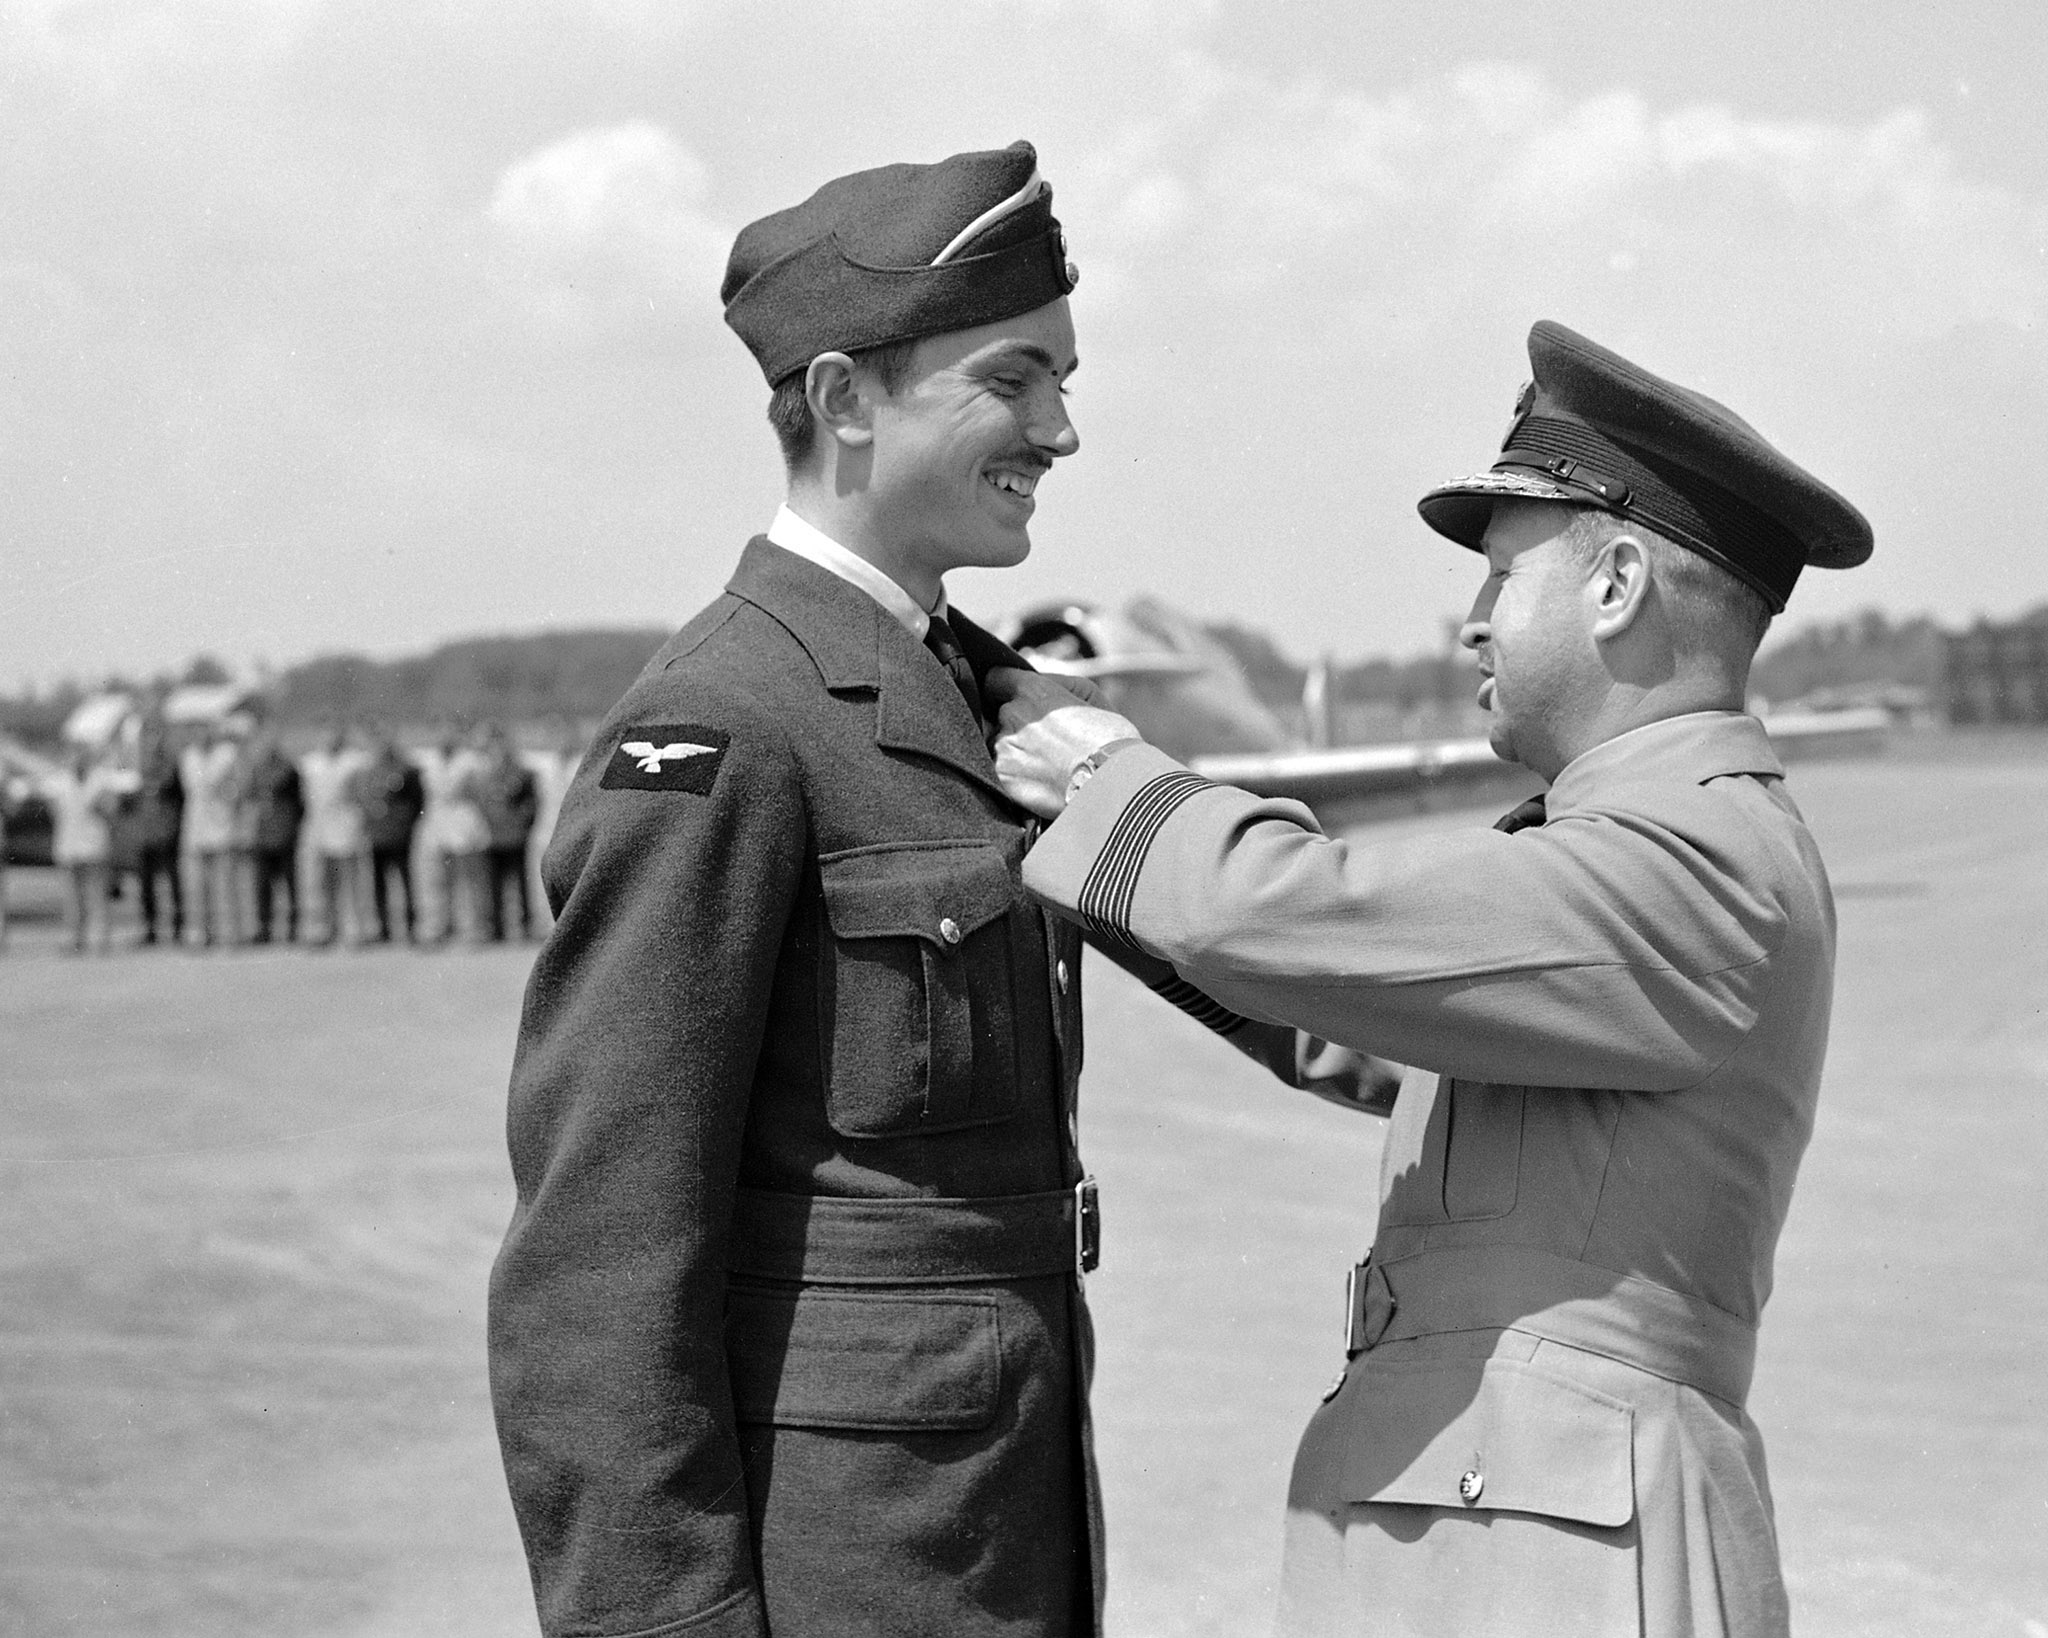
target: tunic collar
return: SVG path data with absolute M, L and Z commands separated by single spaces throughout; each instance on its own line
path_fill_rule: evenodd
M 726 590 L 763 610 L 789 631 L 811 656 L 828 691 L 876 691 L 875 741 L 884 748 L 910 751 L 948 763 L 998 795 L 1004 794 L 995 778 L 990 752 L 959 690 L 918 639 L 870 594 L 811 560 L 757 537 L 748 544 Z M 1004 645 L 958 614 L 951 616 L 958 639 L 979 676 L 992 664 L 1024 664 Z
M 1699 783 L 1736 774 L 1783 778 L 1784 770 L 1759 719 L 1740 711 L 1711 711 L 1683 714 L 1633 729 L 1582 753 L 1560 772 L 1549 793 L 1549 814 L 1553 820 L 1565 809 L 1595 805 L 1615 785 L 1645 781 Z
M 942 587 L 936 607 L 927 612 L 901 586 L 873 564 L 805 520 L 785 504 L 779 508 L 764 537 L 772 543 L 824 568 L 867 594 L 922 644 L 933 614 L 944 615 L 947 601 Z

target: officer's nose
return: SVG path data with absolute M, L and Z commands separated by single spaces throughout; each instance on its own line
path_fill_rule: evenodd
M 1458 640 L 1461 646 L 1476 651 L 1490 640 L 1490 618 L 1496 595 L 1496 581 L 1490 574 L 1481 585 L 1458 633 Z

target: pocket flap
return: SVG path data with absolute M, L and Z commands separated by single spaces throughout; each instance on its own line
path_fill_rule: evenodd
M 1620 1402 L 1513 1360 L 1418 1362 L 1374 1366 L 1367 1357 L 1354 1366 L 1344 1394 L 1358 1397 L 1348 1433 L 1344 1472 L 1346 1501 L 1404 1503 L 1462 1509 L 1524 1512 L 1611 1528 L 1627 1523 L 1634 1513 L 1631 1408 Z
M 736 1414 L 740 1422 L 806 1427 L 906 1431 L 973 1430 L 991 1425 L 997 1412 L 1001 1377 L 1000 1333 L 996 1298 L 969 1294 L 938 1295 L 808 1290 L 782 1291 L 730 1286 L 726 1297 L 727 1353 Z
M 871 849 L 820 858 L 821 885 L 828 918 L 836 936 L 849 939 L 913 935 L 943 949 L 1007 913 L 1019 892 L 1001 850 L 992 844 L 972 843 L 955 845 L 909 845 Z

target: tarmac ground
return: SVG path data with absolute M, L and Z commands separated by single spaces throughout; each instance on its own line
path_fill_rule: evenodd
M 47 918 L 17 922 L 0 970 L 0 1635 L 180 1638 L 473 1638 L 534 1631 L 527 1581 L 493 1445 L 483 1365 L 482 1283 L 509 1209 L 501 1105 L 528 950 L 135 952 L 72 959 Z M 1842 924 L 1835 1025 L 1821 1117 L 1783 1245 L 1751 1410 L 1767 1438 L 1797 1632 L 1829 1638 L 2048 1638 L 2048 1188 L 2048 740 L 1913 741 L 1884 759 L 1799 765 L 1791 781 L 1832 865 Z M 1300 1428 L 1339 1364 L 1342 1275 L 1370 1236 L 1381 1128 L 1280 1089 L 1203 1031 L 1091 958 L 1083 1139 L 1106 1199 L 1105 1263 L 1089 1284 L 1101 1342 L 1095 1411 L 1111 1526 L 1111 1638 L 1259 1634 L 1270 1618 L 1286 1472 Z M 17 903 L 46 909 L 51 883 L 14 871 Z M 1404 826 L 1475 822 L 1469 812 L 1397 821 Z

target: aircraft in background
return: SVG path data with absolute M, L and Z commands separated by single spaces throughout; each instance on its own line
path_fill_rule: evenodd
M 1301 800 L 1328 830 L 1400 813 L 1497 800 L 1510 804 L 1542 788 L 1533 774 L 1498 759 L 1483 736 L 1344 746 L 1334 745 L 1332 676 L 1327 660 L 1310 668 L 1302 696 L 1305 733 L 1294 730 L 1258 698 L 1237 658 L 1215 637 L 1159 599 L 1143 597 L 1112 613 L 1082 603 L 1039 606 L 1010 622 L 1002 635 L 1040 671 L 1088 678 L 1150 740 L 1206 777 L 1266 795 Z M 1891 723 L 1886 710 L 1780 711 L 1760 718 L 1784 757 L 1882 749 Z

